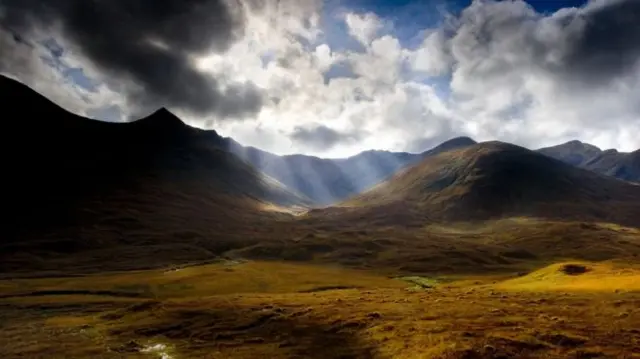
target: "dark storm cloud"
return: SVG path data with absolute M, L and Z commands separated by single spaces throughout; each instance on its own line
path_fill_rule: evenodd
M 328 127 L 324 125 L 319 125 L 311 128 L 303 127 L 296 127 L 290 137 L 294 141 L 310 149 L 317 151 L 326 151 L 340 144 L 353 142 L 361 140 L 364 134 L 353 132 L 344 133 Z
M 61 29 L 63 37 L 78 48 L 97 68 L 116 81 L 128 80 L 137 86 L 127 86 L 128 95 L 145 106 L 164 106 L 180 108 L 198 114 L 213 113 L 222 116 L 240 116 L 257 112 L 262 104 L 262 97 L 257 88 L 250 84 L 237 84 L 223 87 L 217 80 L 195 68 L 191 57 L 226 50 L 243 35 L 243 16 L 240 5 L 231 0 L 102 0 L 0 0 L 0 26 L 19 37 L 34 36 L 37 32 Z M 0 48 L 5 66 L 11 56 L 11 48 Z
M 602 5 L 594 6 L 565 20 L 570 34 L 568 46 L 564 60 L 565 69 L 571 72 L 580 74 L 598 81 L 604 79 L 626 74 L 637 64 L 640 57 L 640 0 L 610 0 Z M 570 27 L 572 21 L 576 26 Z
M 466 75 L 478 78 L 501 76 L 509 69 L 520 71 L 525 68 L 542 70 L 578 84 L 598 85 L 626 75 L 635 68 L 640 58 L 640 0 L 621 0 L 593 1 L 582 8 L 568 8 L 546 17 L 540 14 L 521 0 L 499 2 L 491 0 L 479 0 L 463 11 L 452 32 L 450 41 L 439 50 L 445 55 L 452 54 L 454 62 L 470 64 L 465 69 Z

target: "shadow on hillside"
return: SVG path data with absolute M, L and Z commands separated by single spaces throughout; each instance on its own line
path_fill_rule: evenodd
M 19 245 L 22 253 L 39 252 L 42 240 L 57 244 L 43 251 L 71 253 L 90 248 L 100 248 L 129 243 L 128 235 L 133 231 L 148 229 L 161 233 L 174 233 L 196 223 L 194 231 L 205 230 L 217 221 L 224 223 L 239 216 L 228 211 L 251 212 L 259 201 L 283 205 L 304 204 L 306 199 L 297 197 L 284 188 L 265 181 L 261 172 L 228 151 L 228 143 L 214 131 L 206 131 L 189 127 L 167 110 L 160 110 L 141 120 L 126 124 L 95 121 L 68 112 L 30 88 L 16 81 L 0 76 L 0 93 L 7 113 L 18 113 L 4 120 L 4 133 L 15 141 L 3 141 L 0 146 L 4 182 L 1 189 L 3 216 L 3 235 L 0 241 L 0 251 L 6 252 L 13 248 L 1 248 L 6 245 Z

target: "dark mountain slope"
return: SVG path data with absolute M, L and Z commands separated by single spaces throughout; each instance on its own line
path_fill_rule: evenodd
M 428 158 L 369 191 L 350 199 L 343 204 L 344 208 L 312 211 L 317 215 L 339 215 L 344 219 L 347 214 L 364 220 L 397 222 L 404 221 L 423 223 L 430 221 L 468 221 L 493 219 L 518 216 L 527 216 L 563 220 L 603 221 L 631 225 L 640 225 L 640 186 L 635 185 L 578 168 L 518 146 L 496 142 L 487 142 L 463 149 L 447 152 Z
M 276 213 L 263 211 L 263 207 L 305 205 L 309 201 L 289 191 L 279 183 L 264 176 L 236 156 L 221 149 L 223 141 L 214 131 L 203 131 L 187 126 L 166 110 L 161 110 L 144 119 L 128 124 L 105 123 L 86 119 L 65 111 L 19 82 L 0 76 L 0 95 L 4 112 L 1 151 L 3 174 L 2 199 L 2 239 L 0 243 L 0 253 L 9 257 L 21 252 L 36 253 L 66 253 L 95 248 L 106 248 L 126 244 L 146 244 L 163 245 L 201 241 L 210 249 L 227 246 L 233 238 L 222 235 L 247 224 L 249 220 L 273 220 Z M 0 258 L 0 262 L 7 264 L 9 258 Z
M 615 150 L 608 150 L 592 158 L 583 165 L 583 167 L 604 174 L 628 181 L 636 182 L 640 182 L 640 150 L 629 153 L 622 153 Z

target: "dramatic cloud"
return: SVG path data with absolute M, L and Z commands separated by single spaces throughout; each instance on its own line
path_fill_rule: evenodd
M 14 33 L 3 31 L 0 27 L 0 48 L 2 55 L 0 55 L 0 72 L 10 75 L 26 83 L 61 106 L 71 111 L 92 117 L 90 113 L 93 109 L 110 106 L 117 110 L 123 103 L 122 97 L 110 91 L 103 85 L 96 85 L 83 80 L 87 79 L 83 74 L 83 70 L 66 51 L 62 51 L 52 43 L 30 41 Z M 116 113 L 104 119 L 122 120 L 118 109 Z M 70 77 L 75 76 L 77 82 Z
M 432 57 L 440 62 L 452 52 L 456 64 L 466 66 L 461 70 L 466 75 L 472 75 L 480 78 L 509 70 L 527 69 L 534 71 L 542 71 L 574 81 L 579 85 L 603 85 L 627 75 L 636 68 L 640 54 L 640 2 L 631 0 L 612 0 L 607 2 L 593 2 L 585 7 L 563 9 L 548 17 L 543 16 L 522 1 L 506 2 L 477 1 L 463 11 L 454 35 L 448 43 L 432 35 L 426 42 Z
M 582 11 L 574 11 L 567 14 L 558 16 L 556 21 L 565 27 L 566 48 L 561 57 L 561 69 L 572 74 L 577 78 L 583 78 L 590 82 L 607 82 L 618 77 L 627 75 L 637 67 L 640 56 L 640 2 L 631 0 L 612 0 L 608 2 L 594 2 Z
M 124 87 L 131 102 L 147 107 L 162 105 L 180 108 L 201 115 L 212 112 L 222 117 L 241 115 L 258 112 L 261 105 L 261 96 L 257 88 L 248 83 L 222 84 L 213 77 L 198 70 L 194 65 L 194 57 L 207 55 L 213 52 L 223 52 L 243 35 L 243 18 L 240 6 L 229 1 L 217 0 L 169 0 L 155 1 L 103 0 L 95 1 L 73 0 L 52 0 L 45 2 L 34 0 L 5 0 L 0 5 L 2 9 L 2 27 L 22 38 L 34 38 L 46 31 L 59 31 L 62 35 L 107 76 L 114 76 L 116 81 L 129 80 L 133 86 Z M 0 47 L 4 57 L 11 57 L 15 54 L 14 47 Z M 15 63 L 20 59 L 5 58 L 3 62 L 11 61 Z
M 622 143 L 617 139 L 625 136 L 619 132 L 623 127 L 632 132 L 638 122 L 631 119 L 640 115 L 631 97 L 639 89 L 638 64 L 640 45 L 640 2 L 619 0 L 606 2 L 592 2 L 584 7 L 564 9 L 545 17 L 522 1 L 507 2 L 477 1 L 463 11 L 448 41 L 438 42 L 443 46 L 429 48 L 436 58 L 451 56 L 452 93 L 456 98 L 457 113 L 473 121 L 469 126 L 484 137 L 490 136 L 518 142 L 530 146 L 536 146 L 546 141 L 561 141 L 577 135 L 595 139 L 595 132 L 603 132 L 610 138 L 605 145 L 629 148 L 640 146 L 637 139 L 634 143 Z
M 640 148 L 640 61 L 640 2 L 636 0 L 587 0 L 583 6 L 548 11 L 534 8 L 522 0 L 503 1 L 475 0 L 467 7 L 445 15 L 442 9 L 417 1 L 396 11 L 391 7 L 349 8 L 349 2 L 312 0 L 220 0 L 162 1 L 154 12 L 132 4 L 156 4 L 150 1 L 94 1 L 99 7 L 79 18 L 73 10 L 88 7 L 87 2 L 64 0 L 50 0 L 45 8 L 34 0 L 0 0 L 4 13 L 0 13 L 0 71 L 13 73 L 17 77 L 39 74 L 34 87 L 66 106 L 96 118 L 115 120 L 136 117 L 155 106 L 170 106 L 192 125 L 214 129 L 243 143 L 278 153 L 305 153 L 329 157 L 346 156 L 370 149 L 419 152 L 456 136 L 469 136 L 479 141 L 500 140 L 536 148 L 576 139 L 602 147 L 628 151 Z M 122 20 L 124 15 L 141 19 L 135 23 Z M 226 121 L 225 117 L 245 120 Z

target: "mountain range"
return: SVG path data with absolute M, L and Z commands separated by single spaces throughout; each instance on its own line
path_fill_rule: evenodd
M 632 226 L 640 224 L 640 185 L 634 184 L 570 165 L 563 162 L 519 146 L 500 142 L 486 142 L 472 146 L 453 150 L 425 159 L 401 172 L 370 190 L 351 198 L 335 207 L 355 211 L 360 216 L 371 218 L 378 214 L 380 220 L 387 223 L 411 223 L 483 221 L 508 217 L 532 217 L 553 220 L 575 220 L 602 221 Z
M 303 155 L 292 155 L 280 156 L 251 147 L 244 147 L 230 139 L 226 139 L 228 149 L 264 173 L 277 179 L 291 189 L 306 196 L 317 205 L 329 205 L 356 195 L 385 180 L 400 170 L 418 162 L 425 158 L 453 149 L 460 148 L 472 145 L 477 143 L 468 137 L 458 137 L 445 142 L 429 150 L 422 153 L 393 152 L 376 150 L 366 151 L 351 157 L 339 159 L 327 159 Z
M 374 230 L 384 234 L 392 228 L 397 237 L 409 228 L 420 228 L 434 223 L 477 222 L 524 216 L 556 221 L 606 222 L 626 226 L 640 226 L 640 186 L 631 182 L 640 180 L 639 154 L 604 151 L 576 141 L 535 151 L 502 142 L 477 143 L 468 137 L 454 138 L 422 153 L 367 151 L 345 159 L 326 159 L 302 155 L 280 156 L 240 144 L 213 131 L 190 127 L 164 108 L 133 123 L 107 123 L 83 118 L 64 110 L 18 81 L 0 76 L 0 91 L 6 112 L 1 153 L 3 168 L 3 236 L 0 242 L 0 271 L 40 270 L 69 267 L 88 268 L 94 263 L 125 263 L 128 268 L 152 267 L 169 263 L 204 260 L 227 253 L 266 257 L 302 259 L 313 258 L 319 253 L 350 259 L 349 249 L 372 244 L 352 242 L 359 234 Z M 329 243 L 345 240 L 333 248 Z M 295 249 L 290 249 L 290 240 L 296 243 Z
M 432 156 L 445 152 L 474 145 L 478 143 L 469 137 L 455 137 L 433 148 L 420 153 L 397 152 L 374 150 L 366 151 L 347 158 L 337 159 L 327 159 L 304 155 L 290 155 L 280 156 L 252 147 L 246 147 L 229 138 L 222 139 L 223 146 L 262 172 L 276 179 L 292 190 L 306 196 L 316 205 L 324 206 L 339 202 L 358 194 L 388 179 L 399 171 Z M 633 182 L 640 182 L 640 149 L 630 153 L 620 152 L 614 149 L 602 150 L 595 146 L 574 140 L 557 146 L 542 148 L 534 151 L 575 166 L 590 170 L 594 172 Z
M 469 137 L 457 137 L 444 142 L 433 148 L 420 153 L 397 152 L 373 150 L 363 152 L 347 158 L 339 159 L 327 159 L 303 155 L 290 155 L 280 156 L 252 147 L 246 147 L 229 138 L 222 139 L 226 149 L 232 152 L 262 172 L 278 180 L 292 190 L 304 195 L 317 205 L 328 205 L 344 200 L 360 193 L 389 178 L 399 171 L 432 156 L 448 151 L 472 146 L 478 143 Z M 575 166 L 620 179 L 633 182 L 640 182 L 640 150 L 630 153 L 619 152 L 615 149 L 601 150 L 595 146 L 576 141 L 571 141 L 564 144 L 535 150 L 537 152 Z
M 539 149 L 540 153 L 559 159 L 567 163 L 599 173 L 611 176 L 628 181 L 640 182 L 640 149 L 630 153 L 620 152 L 614 149 L 602 150 L 595 146 L 574 140 L 560 145 Z
M 376 150 L 365 151 L 347 158 L 329 159 L 297 154 L 280 156 L 254 147 L 242 145 L 231 138 L 219 136 L 214 130 L 200 131 L 187 125 L 164 108 L 146 118 L 135 122 L 136 130 L 145 133 L 131 137 L 144 137 L 143 141 L 135 138 L 136 146 L 145 146 L 144 141 L 170 134 L 191 144 L 197 142 L 204 146 L 215 147 L 231 153 L 251 166 L 256 170 L 276 181 L 280 187 L 284 186 L 306 204 L 324 206 L 339 202 L 360 193 L 389 178 L 402 169 L 417 163 L 426 158 L 451 150 L 476 145 L 476 141 L 468 137 L 453 138 L 433 148 L 420 153 L 396 152 Z M 615 149 L 601 150 L 595 146 L 577 141 L 571 141 L 557 146 L 542 148 L 535 151 L 575 166 L 628 181 L 640 182 L 640 150 L 630 153 L 619 152 Z M 57 142 L 61 140 L 55 132 L 60 130 L 60 126 L 52 121 L 42 124 L 42 114 L 56 112 L 49 101 L 13 80 L 3 77 L 0 87 L 8 103 L 32 103 L 29 107 L 23 107 L 17 111 L 25 118 L 35 118 L 37 122 L 17 120 L 5 126 L 24 126 L 31 128 L 38 126 L 42 133 L 48 132 L 53 137 L 58 137 Z M 86 131 L 95 133 L 114 130 L 117 126 L 91 120 L 92 125 L 71 123 L 85 120 L 68 113 L 63 116 L 75 118 L 64 124 L 82 133 L 81 125 L 87 127 Z M 75 145 L 82 147 L 88 143 L 109 147 L 113 139 L 96 141 L 91 136 L 87 138 L 77 138 L 73 141 L 85 141 Z M 112 136 L 106 133 L 105 138 Z

